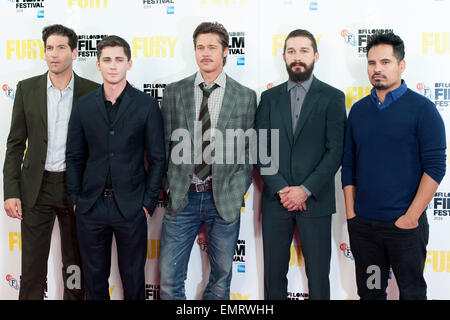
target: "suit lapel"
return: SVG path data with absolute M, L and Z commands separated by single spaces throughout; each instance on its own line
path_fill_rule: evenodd
M 82 82 L 78 76 L 74 73 L 74 85 L 73 98 L 72 107 L 73 107 L 78 98 L 81 97 L 82 87 Z
M 226 75 L 226 84 L 225 91 L 218 119 L 216 128 L 224 134 L 226 125 L 228 122 L 232 113 L 233 113 L 236 104 L 236 100 L 237 94 L 236 89 L 231 79 Z
M 289 139 L 290 144 L 292 145 L 293 141 L 292 118 L 291 111 L 291 106 L 290 95 L 288 91 L 287 90 L 287 81 L 281 88 L 280 94 L 278 98 L 278 104 L 280 113 L 283 120 L 284 126 L 286 130 L 287 135 Z
M 180 92 L 181 96 L 182 110 L 183 108 L 186 119 L 187 124 L 191 137 L 192 141 L 194 141 L 194 121 L 196 121 L 195 105 L 195 101 L 194 96 L 195 95 L 194 90 L 195 74 L 189 78 L 182 84 Z
M 114 127 L 117 122 L 122 118 L 125 113 L 131 111 L 133 106 L 135 105 L 135 103 L 132 98 L 133 92 L 132 90 L 124 89 L 127 90 L 123 96 L 123 99 L 120 104 L 119 107 L 117 114 L 113 122 L 112 126 Z
M 109 125 L 109 119 L 107 114 L 105 105 L 102 92 L 103 88 L 103 86 L 100 86 L 96 91 L 95 99 L 96 103 L 96 108 L 97 106 L 98 111 L 103 117 L 107 124 Z
M 47 71 L 46 73 L 42 75 L 39 79 L 37 84 L 36 97 L 36 104 L 39 109 L 39 113 L 41 114 L 42 120 L 44 124 L 45 132 L 46 137 L 48 133 L 48 129 L 47 100 Z
M 294 137 L 294 141 L 297 139 L 301 131 L 312 111 L 315 107 L 318 100 L 320 96 L 320 84 L 318 80 L 314 77 L 309 90 L 304 100 L 301 110 L 300 117 L 297 124 L 295 133 Z

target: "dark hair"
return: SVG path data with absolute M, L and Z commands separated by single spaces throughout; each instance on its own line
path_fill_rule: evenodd
M 204 22 L 199 25 L 198 25 L 193 34 L 193 37 L 194 47 L 196 47 L 196 40 L 198 36 L 198 35 L 203 34 L 211 33 L 215 34 L 219 36 L 219 40 L 223 48 L 224 49 L 229 47 L 229 35 L 227 31 L 223 25 L 217 22 Z M 227 57 L 225 56 L 223 59 L 223 66 L 225 66 Z
M 390 33 L 380 34 L 376 34 L 370 38 L 367 44 L 366 49 L 366 56 L 368 56 L 369 50 L 374 46 L 383 44 L 392 45 L 393 49 L 393 53 L 399 62 L 403 60 L 405 55 L 405 49 L 403 40 L 398 36 L 391 32 Z
M 108 47 L 116 47 L 118 46 L 123 48 L 124 52 L 127 57 L 128 60 L 131 60 L 131 50 L 129 45 L 127 41 L 120 37 L 118 36 L 112 35 L 102 39 L 97 45 L 97 58 L 99 61 L 103 48 Z
M 60 24 L 53 24 L 55 25 L 46 26 L 42 31 L 42 39 L 44 43 L 44 49 L 46 46 L 46 40 L 47 40 L 49 36 L 54 35 L 54 34 L 68 37 L 68 43 L 72 51 L 76 49 L 77 47 L 78 37 L 75 31 Z
M 286 38 L 284 44 L 283 53 L 285 53 L 286 49 L 286 44 L 288 39 L 296 37 L 305 37 L 309 39 L 311 41 L 314 52 L 315 53 L 317 53 L 317 44 L 313 34 L 306 30 L 301 29 L 298 29 L 291 31 Z

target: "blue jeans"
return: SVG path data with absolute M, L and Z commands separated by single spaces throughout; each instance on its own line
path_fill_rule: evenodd
M 165 215 L 162 227 L 160 259 L 159 263 L 160 277 L 160 296 L 162 300 L 181 300 L 186 299 L 185 292 L 185 283 L 189 258 L 196 236 L 205 222 L 208 239 L 209 258 L 211 267 L 209 281 L 203 295 L 203 300 L 229 300 L 233 258 L 238 238 L 240 225 L 240 218 L 231 223 L 224 220 L 220 217 L 215 206 L 212 191 L 198 192 L 190 190 L 188 195 L 189 203 L 184 209 L 175 216 Z

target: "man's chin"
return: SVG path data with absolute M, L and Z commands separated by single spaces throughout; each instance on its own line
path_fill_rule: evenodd
M 290 80 L 296 82 L 302 82 L 310 78 L 310 77 L 312 73 L 308 72 L 291 72 L 289 76 Z
M 373 87 L 378 90 L 383 90 L 387 88 L 384 84 L 380 83 L 375 83 L 374 82 Z

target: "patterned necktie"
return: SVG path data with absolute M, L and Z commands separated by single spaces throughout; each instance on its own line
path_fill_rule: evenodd
M 199 116 L 199 120 L 202 124 L 202 133 L 204 133 L 211 129 L 211 123 L 210 114 L 208 108 L 208 99 L 213 90 L 214 90 L 219 86 L 215 83 L 214 86 L 208 89 L 207 89 L 200 83 L 200 88 L 203 92 L 203 97 L 200 108 Z M 208 159 L 208 165 L 205 161 L 204 156 L 204 151 L 206 147 L 210 144 L 210 134 L 203 142 L 203 137 L 201 134 L 200 138 L 202 146 L 201 153 L 202 151 L 202 163 L 196 165 L 194 171 L 200 180 L 204 180 L 211 175 L 211 159 Z

